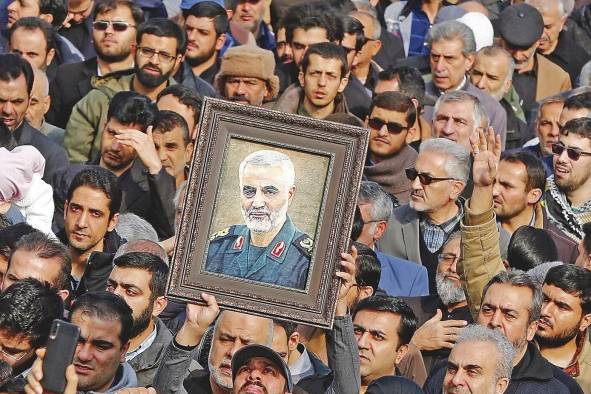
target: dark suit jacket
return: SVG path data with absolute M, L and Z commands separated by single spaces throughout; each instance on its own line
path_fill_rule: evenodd
M 61 128 L 65 128 L 71 113 L 74 105 L 92 89 L 90 78 L 97 75 L 97 58 L 92 58 L 85 61 L 77 63 L 67 64 L 58 67 L 56 75 L 54 79 L 50 84 L 49 93 L 52 99 L 50 108 L 46 116 L 46 120 L 50 123 Z
M 45 168 L 43 180 L 49 184 L 54 174 L 60 169 L 69 165 L 69 161 L 65 150 L 38 130 L 29 125 L 27 121 L 23 121 L 23 124 L 14 132 L 19 134 L 16 140 L 18 146 L 25 145 L 30 145 L 36 148 L 42 155 L 45 159 Z

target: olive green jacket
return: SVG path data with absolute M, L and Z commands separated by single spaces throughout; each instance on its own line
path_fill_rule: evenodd
M 69 157 L 71 163 L 85 163 L 99 155 L 102 132 L 107 120 L 107 113 L 110 99 L 118 92 L 131 90 L 132 82 L 134 74 L 131 75 L 115 75 L 111 77 L 92 77 L 91 84 L 94 88 L 74 106 L 69 120 L 66 127 L 64 138 L 64 147 Z M 171 78 L 169 78 L 169 85 L 177 83 Z

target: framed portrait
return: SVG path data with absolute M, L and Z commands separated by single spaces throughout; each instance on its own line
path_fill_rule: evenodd
M 200 132 L 193 156 L 166 295 L 174 299 L 201 303 L 200 292 L 212 293 L 222 308 L 328 328 L 332 327 L 340 280 L 334 275 L 340 267 L 340 253 L 347 249 L 368 142 L 368 133 L 365 129 L 205 97 L 200 123 Z

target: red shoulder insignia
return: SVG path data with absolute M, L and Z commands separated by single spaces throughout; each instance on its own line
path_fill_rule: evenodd
M 241 250 L 243 246 L 244 240 L 244 235 L 243 237 L 242 235 L 238 237 L 234 243 L 232 248 L 235 250 Z
M 283 240 L 275 245 L 271 252 L 271 255 L 277 258 L 281 257 L 281 256 L 285 250 L 285 243 Z

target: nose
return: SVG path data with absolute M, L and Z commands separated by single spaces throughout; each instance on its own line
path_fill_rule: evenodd
M 80 216 L 79 215 L 76 222 L 76 226 L 79 228 L 86 228 L 87 226 L 87 215 L 84 211 Z
M 439 71 L 444 69 L 444 60 L 443 56 L 440 56 L 435 64 L 435 70 L 438 71 Z
M 502 311 L 499 309 L 495 311 L 489 322 L 488 326 L 493 329 L 501 327 L 501 317 Z
M 1 109 L 1 113 L 4 114 L 11 115 L 14 111 L 14 106 L 10 101 L 6 101 L 2 106 Z
M 458 258 L 455 258 L 451 265 L 449 269 L 451 273 L 457 274 L 457 264 L 459 260 L 459 256 Z
M 161 147 L 157 149 L 157 152 L 161 162 L 165 162 L 164 161 L 167 157 L 166 158 L 165 149 L 164 151 L 163 147 Z
M 241 95 L 244 95 L 246 92 L 246 88 L 245 90 L 246 84 L 242 81 L 240 81 L 238 85 L 237 93 Z
M 450 135 L 454 133 L 453 124 L 453 119 L 450 117 L 445 123 L 442 129 L 442 130 L 445 135 Z
M 486 79 L 485 81 L 486 77 L 485 76 L 481 76 L 479 80 L 477 81 L 476 86 L 480 89 L 485 89 L 485 85 Z
M 557 122 L 552 122 L 552 127 L 550 133 L 551 136 L 554 137 L 558 137 L 560 133 L 559 131 L 559 127 Z
M 494 182 L 493 187 L 493 197 L 498 197 L 500 194 L 500 189 L 497 182 Z
M 368 349 L 369 347 L 368 343 L 369 345 L 368 339 L 369 333 L 367 332 L 365 332 L 359 336 L 357 340 L 358 348 L 361 349 Z
M 255 196 L 254 196 L 252 204 L 254 208 L 259 208 L 264 206 L 265 204 L 265 202 L 263 194 L 261 190 L 259 188 L 256 192 Z
M 318 81 L 318 84 L 321 86 L 326 86 L 327 82 L 326 74 L 322 73 Z
M 261 373 L 260 372 L 257 368 L 253 368 L 249 374 L 247 379 L 248 379 L 249 382 L 261 381 L 262 379 Z
M 381 126 L 378 131 L 378 134 L 382 136 L 387 136 L 389 133 L 387 129 L 387 125 L 385 124 Z
M 423 188 L 421 183 L 420 182 L 418 175 L 414 180 L 411 181 L 411 185 L 412 189 L 419 190 Z
M 90 343 L 86 342 L 88 343 L 78 344 L 76 355 L 76 358 L 83 362 L 90 361 L 92 358 L 92 354 L 90 350 Z
M 542 306 L 541 312 L 541 316 L 546 317 L 550 315 L 551 311 L 551 307 L 550 303 L 546 302 L 544 302 Z
M 243 347 L 239 339 L 236 339 L 233 344 L 231 348 L 229 348 L 229 354 L 226 354 L 229 356 L 230 360 L 236 352 L 242 347 Z
M 461 386 L 465 386 L 465 381 L 464 374 L 461 368 L 458 368 L 458 369 L 455 373 L 451 381 L 451 382 L 454 387 Z

